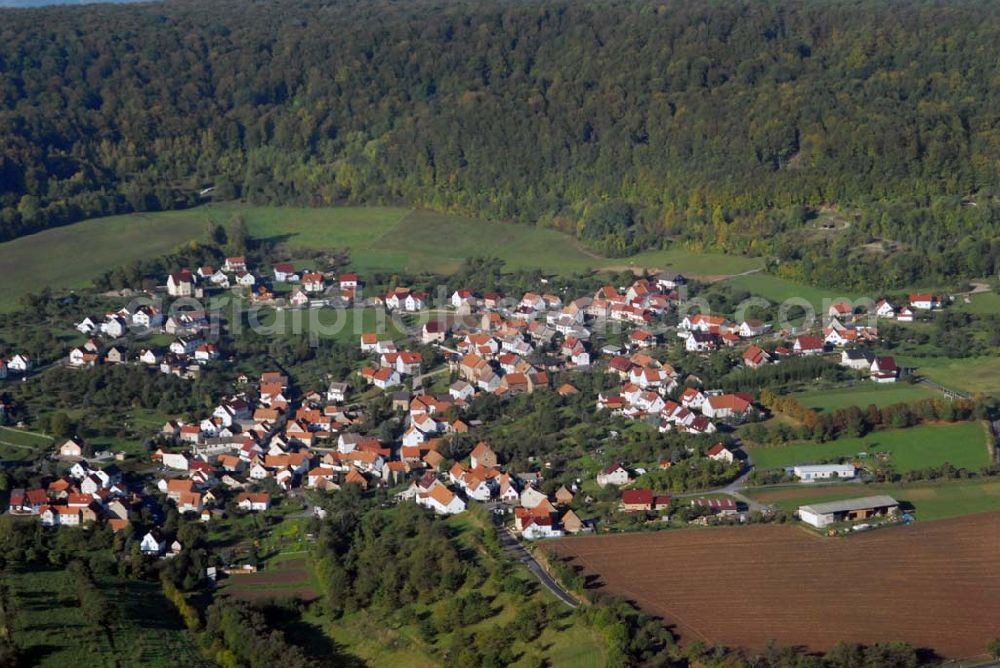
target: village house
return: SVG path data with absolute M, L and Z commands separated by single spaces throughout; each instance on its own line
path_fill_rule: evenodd
M 479 442 L 470 454 L 470 464 L 473 469 L 480 467 L 491 468 L 496 468 L 499 464 L 497 454 L 484 442 Z
M 428 345 L 432 343 L 437 343 L 444 342 L 447 337 L 449 328 L 447 324 L 440 320 L 431 320 L 423 325 L 421 332 L 421 341 L 424 345 Z
M 245 272 L 247 269 L 246 258 L 243 256 L 234 256 L 226 258 L 222 269 L 226 272 L 231 273 Z
M 792 349 L 796 355 L 808 356 L 819 355 L 823 353 L 826 345 L 823 339 L 812 336 L 800 336 L 795 339 Z
M 271 502 L 270 494 L 264 493 L 241 492 L 237 498 L 237 506 L 242 510 L 250 512 L 261 512 L 266 511 L 270 508 Z
M 9 371 L 22 374 L 27 373 L 33 367 L 33 363 L 30 357 L 25 354 L 19 353 L 14 355 L 7 361 L 6 366 Z
M 429 491 L 416 494 L 415 498 L 415 502 L 419 505 L 430 509 L 439 515 L 450 515 L 463 512 L 466 508 L 466 503 L 443 484 L 436 484 Z
M 931 310 L 939 308 L 942 302 L 940 298 L 932 294 L 926 293 L 909 294 L 909 305 L 912 309 L 923 310 Z
M 596 478 L 596 482 L 599 487 L 604 487 L 609 485 L 620 486 L 628 484 L 631 480 L 628 470 L 617 462 L 605 468 Z
M 272 268 L 274 279 L 274 281 L 280 283 L 291 282 L 297 279 L 295 272 L 294 264 L 288 263 L 275 263 Z
M 622 509 L 627 512 L 644 511 L 651 511 L 653 508 L 653 492 L 648 489 L 627 489 L 622 492 L 622 500 L 621 498 Z
M 874 354 L 867 350 L 858 348 L 851 348 L 841 351 L 841 357 L 840 366 L 857 370 L 868 372 L 871 370 L 871 365 L 875 358 Z
M 722 443 L 716 443 L 708 449 L 706 454 L 710 459 L 728 464 L 732 464 L 735 460 L 735 454 Z
M 190 270 L 185 269 L 178 272 L 173 273 L 168 276 L 167 285 L 168 294 L 173 297 L 189 297 L 193 295 L 194 291 L 195 278 Z
M 770 363 L 771 357 L 768 353 L 758 346 L 754 345 L 750 345 L 744 352 L 742 356 L 743 364 L 749 368 L 756 369 Z
M 706 509 L 715 514 L 726 516 L 736 515 L 738 511 L 738 507 L 736 501 L 730 498 L 699 498 L 691 500 L 690 504 L 692 507 Z
M 58 451 L 60 458 L 69 459 L 79 459 L 83 457 L 83 445 L 82 441 L 76 438 L 71 438 L 61 444 Z
M 896 309 L 890 302 L 885 299 L 883 299 L 876 303 L 874 313 L 877 318 L 884 319 L 894 319 L 896 316 Z
M 896 382 L 898 374 L 898 369 L 893 357 L 889 356 L 878 356 L 872 361 L 870 369 L 870 379 L 877 383 L 891 383 Z
M 325 279 L 322 273 L 314 272 L 307 272 L 302 275 L 301 280 L 302 289 L 308 293 L 319 293 L 325 291 Z
M 719 419 L 735 421 L 740 421 L 748 417 L 753 411 L 752 397 L 742 394 L 723 394 L 721 395 L 712 395 L 707 397 L 701 409 L 703 416 L 712 419 Z

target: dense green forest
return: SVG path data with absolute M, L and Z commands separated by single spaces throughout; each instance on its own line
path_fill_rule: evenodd
M 563 228 L 608 255 L 673 244 L 768 256 L 783 276 L 858 287 L 882 287 L 989 274 L 1000 265 L 1000 218 L 996 198 L 1000 177 L 1000 3 L 963 0 L 945 3 L 832 0 L 771 2 L 637 1 L 326 2 L 319 0 L 170 0 L 155 4 L 4 10 L 0 22 L 0 240 L 99 214 L 193 205 L 208 185 L 212 198 L 317 205 L 345 202 L 398 202 Z

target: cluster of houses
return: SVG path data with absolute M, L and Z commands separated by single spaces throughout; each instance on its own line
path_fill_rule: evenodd
M 456 379 L 442 395 L 407 391 L 403 384 L 422 375 L 424 356 L 377 334 L 362 334 L 359 346 L 374 362 L 358 371 L 362 383 L 392 393 L 392 405 L 405 424 L 401 438 L 391 443 L 357 432 L 365 413 L 346 404 L 352 384 L 332 381 L 326 389 L 295 396 L 284 374 L 266 371 L 258 378 L 239 377 L 236 390 L 200 419 L 190 423 L 170 421 L 161 429 L 162 445 L 152 456 L 162 467 L 152 487 L 178 509 L 210 523 L 230 501 L 247 513 L 270 509 L 273 495 L 302 489 L 332 491 L 348 485 L 389 487 L 411 482 L 398 496 L 446 516 L 464 511 L 471 500 L 513 508 L 514 530 L 529 541 L 592 529 L 569 508 L 579 490 L 562 487 L 551 496 L 539 491 L 535 475 L 508 472 L 488 443 L 478 442 L 467 460 L 444 466 L 447 439 L 470 430 L 460 416 L 476 395 L 514 396 L 549 387 L 552 372 L 590 368 L 600 353 L 606 372 L 619 376 L 620 387 L 597 395 L 597 409 L 653 424 L 662 432 L 713 434 L 721 425 L 744 422 L 757 414 L 753 395 L 701 389 L 701 382 L 652 357 L 651 350 L 662 342 L 650 326 L 678 301 L 677 288 L 687 282 L 683 276 L 669 271 L 652 278 L 640 278 L 627 287 L 602 286 L 595 294 L 565 302 L 558 294 L 527 292 L 510 300 L 496 292 L 479 295 L 465 287 L 455 290 L 448 301 L 456 315 L 423 324 L 419 342 L 439 348 Z M 210 325 L 207 313 L 194 311 L 167 317 L 150 305 L 83 319 L 76 328 L 90 338 L 68 354 L 72 367 L 136 362 L 189 378 L 220 353 L 205 335 Z M 831 305 L 821 336 L 802 335 L 767 351 L 758 339 L 770 333 L 770 326 L 758 320 L 733 321 L 719 316 L 697 314 L 684 317 L 676 328 L 687 352 L 708 353 L 729 346 L 746 346 L 740 359 L 746 368 L 759 368 L 788 355 L 811 356 L 841 347 L 841 365 L 866 372 L 876 382 L 893 382 L 899 374 L 893 358 L 874 355 L 858 345 L 877 341 L 877 330 L 860 322 L 849 304 Z M 144 502 L 143 493 L 126 491 L 114 468 L 94 469 L 83 459 L 79 441 L 70 440 L 58 449 L 63 459 L 78 460 L 66 475 L 38 489 L 13 491 L 10 512 L 37 515 L 45 526 L 76 526 L 91 521 L 107 521 L 116 531 L 127 527 L 129 513 Z M 245 257 L 227 257 L 222 268 L 204 267 L 171 273 L 166 288 L 172 297 L 200 296 L 204 288 L 247 288 L 256 302 L 274 298 L 266 283 L 292 285 L 286 302 L 294 307 L 359 303 L 363 289 L 357 275 L 299 271 L 290 263 L 274 264 L 272 281 L 263 279 L 248 268 Z M 398 286 L 363 303 L 393 311 L 417 312 L 429 306 L 429 294 Z M 166 350 L 143 349 L 131 359 L 117 341 L 131 328 L 163 331 L 175 337 Z M 621 508 L 628 512 L 665 510 L 672 500 L 646 489 L 627 488 L 622 491 Z M 912 319 L 913 310 L 938 309 L 942 300 L 931 295 L 910 295 L 910 304 L 899 309 L 883 299 L 875 309 L 878 318 Z M 623 347 L 607 344 L 597 354 L 591 347 L 595 322 L 604 320 L 630 325 Z M 598 486 L 632 484 L 630 471 L 617 462 L 597 474 Z M 152 530 L 141 539 L 144 553 L 168 556 L 180 550 Z M 690 499 L 690 505 L 721 516 L 737 513 L 732 499 Z M 803 481 L 849 476 L 845 468 L 831 465 L 793 471 Z M 22 354 L 0 363 L 0 375 L 30 369 L 30 360 Z M 705 453 L 713 460 L 733 464 L 734 450 L 719 442 Z M 560 394 L 576 393 L 574 386 L 563 384 Z
M 402 385 L 405 378 L 420 375 L 424 357 L 419 352 L 404 350 L 399 350 L 393 341 L 386 339 L 380 340 L 376 334 L 363 334 L 361 338 L 361 351 L 378 358 L 377 366 L 365 366 L 359 372 L 361 379 L 366 383 L 382 390 L 387 390 Z
M 678 323 L 677 335 L 685 341 L 685 349 L 689 352 L 712 352 L 723 346 L 734 347 L 747 340 L 762 336 L 770 331 L 770 326 L 759 320 L 747 320 L 737 323 L 721 316 L 702 314 L 687 315 Z
M 670 507 L 671 499 L 668 495 L 657 495 L 649 488 L 628 488 L 621 491 L 620 509 L 626 512 L 664 512 Z M 613 486 L 624 487 L 633 483 L 632 473 L 618 461 L 604 468 L 595 478 L 599 487 Z M 737 513 L 737 504 L 733 499 L 724 498 L 703 498 L 691 499 L 690 503 L 692 507 L 705 509 L 710 514 L 729 516 Z M 731 464 L 737 459 L 733 450 L 720 442 L 709 448 L 706 454 L 710 459 Z M 660 463 L 660 467 L 668 467 L 672 465 L 668 460 Z
M 272 276 L 260 275 L 249 266 L 244 256 L 226 257 L 222 267 L 203 266 L 194 271 L 186 268 L 168 275 L 166 283 L 167 294 L 172 297 L 202 297 L 206 288 L 213 289 L 238 289 L 247 293 L 255 303 L 268 303 L 276 301 L 275 291 L 278 284 L 291 286 L 284 301 L 293 307 L 316 306 L 328 306 L 347 307 L 361 299 L 362 285 L 354 273 L 333 274 L 310 270 L 299 270 L 291 263 L 275 263 L 272 268 Z
M 103 468 L 93 468 L 83 461 L 77 461 L 65 475 L 54 479 L 43 486 L 30 489 L 13 489 L 10 495 L 9 510 L 12 514 L 36 516 L 43 526 L 79 526 L 88 522 L 106 520 L 114 530 L 118 530 L 128 525 L 128 512 L 138 502 L 124 487 L 120 471 L 113 465 Z M 60 446 L 59 452 L 82 452 L 78 439 L 72 439 Z
M 756 412 L 753 396 L 741 393 L 730 394 L 719 391 L 704 391 L 695 387 L 687 387 L 678 394 L 680 386 L 676 370 L 668 364 L 659 362 L 644 353 L 635 353 L 628 358 L 620 356 L 610 359 L 607 372 L 618 374 L 623 383 L 617 391 L 600 393 L 597 398 L 597 410 L 604 410 L 633 419 L 646 419 L 655 423 L 661 432 L 676 431 L 694 434 L 711 434 L 717 431 L 717 422 L 740 423 L 752 417 Z

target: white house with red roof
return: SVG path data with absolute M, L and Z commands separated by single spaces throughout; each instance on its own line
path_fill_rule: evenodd
M 727 448 L 722 442 L 715 444 L 709 448 L 706 454 L 710 458 L 715 461 L 719 461 L 728 464 L 732 464 L 735 460 L 735 456 L 733 452 Z
M 439 515 L 450 515 L 463 512 L 466 508 L 466 503 L 443 484 L 437 484 L 426 492 L 417 493 L 415 497 L 415 502 L 419 505 L 423 507 L 429 508 Z
M 191 271 L 186 268 L 178 272 L 172 273 L 168 276 L 167 283 L 167 290 L 169 295 L 175 297 L 182 297 L 191 296 L 194 291 L 195 278 Z
M 234 256 L 226 258 L 223 266 L 223 270 L 230 273 L 234 273 L 247 271 L 247 265 L 245 256 Z
M 619 463 L 616 462 L 605 468 L 601 473 L 597 475 L 596 480 L 598 486 L 603 487 L 610 485 L 620 486 L 628 484 L 631 480 L 628 470 Z
M 713 419 L 743 419 L 750 415 L 753 410 L 752 398 L 743 394 L 721 394 L 707 397 L 701 409 L 704 416 Z
M 896 309 L 887 299 L 882 299 L 877 302 L 874 313 L 877 318 L 886 319 L 892 319 L 896 317 Z
M 822 354 L 825 349 L 825 341 L 819 337 L 809 336 L 800 336 L 795 339 L 793 346 L 794 353 L 798 355 L 809 356 Z
M 940 307 L 942 302 L 938 296 L 927 293 L 915 293 L 909 295 L 909 304 L 911 308 L 921 310 L 932 310 Z
M 872 362 L 870 369 L 870 379 L 878 383 L 891 383 L 896 382 L 898 374 L 898 369 L 894 358 L 890 356 L 877 356 Z

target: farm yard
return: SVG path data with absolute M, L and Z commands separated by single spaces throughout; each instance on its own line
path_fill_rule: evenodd
M 977 469 L 989 463 L 989 451 L 987 445 L 987 433 L 983 424 L 978 422 L 964 422 L 952 424 L 925 425 L 904 429 L 873 432 L 861 438 L 844 438 L 829 442 L 763 447 L 747 447 L 747 453 L 758 469 L 769 469 L 789 467 L 799 464 L 823 463 L 840 458 L 852 458 L 865 451 L 872 457 L 877 453 L 889 453 L 887 461 L 896 472 L 903 472 L 937 466 L 947 463 L 959 468 Z
M 979 656 L 996 630 L 982 621 L 1000 616 L 1000 579 L 995 577 L 995 542 L 983 538 L 1000 535 L 1000 511 L 944 521 L 917 524 L 843 538 L 822 538 L 794 526 L 780 525 L 723 528 L 560 539 L 547 544 L 552 551 L 597 580 L 596 586 L 633 602 L 648 613 L 659 615 L 680 634 L 683 643 L 693 641 L 763 650 L 772 639 L 782 646 L 803 646 L 816 651 L 828 650 L 842 640 L 867 644 L 894 638 L 951 658 Z M 670 563 L 671 577 L 662 567 Z
M 773 488 L 761 488 L 744 490 L 745 494 L 760 503 L 771 505 L 787 512 L 793 512 L 801 505 L 839 501 L 864 495 L 888 494 L 902 503 L 905 510 L 913 512 L 918 521 L 937 520 L 1000 510 L 1000 482 L 993 480 L 977 480 L 900 484 L 872 484 L 861 487 L 853 485 L 848 486 L 826 485 Z
M 903 383 L 880 384 L 865 381 L 849 387 L 809 390 L 795 393 L 794 397 L 807 407 L 819 411 L 833 411 L 855 405 L 863 409 L 873 404 L 880 408 L 896 403 L 909 402 L 932 398 L 939 398 L 943 395 L 923 385 Z

